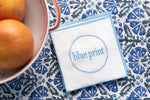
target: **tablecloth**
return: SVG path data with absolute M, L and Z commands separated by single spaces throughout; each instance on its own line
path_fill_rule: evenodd
M 66 93 L 63 87 L 62 80 L 59 68 L 58 69 L 58 64 L 53 45 L 50 35 L 48 35 L 47 40 L 44 44 L 44 46 L 39 56 L 30 68 L 26 70 L 23 74 L 3 84 L 0 84 L 0 99 L 9 100 L 141 100 L 150 100 L 150 0 L 56 0 L 58 1 L 61 13 L 61 24 L 66 23 L 72 21 L 83 19 L 107 11 L 111 12 L 112 17 L 123 54 L 129 68 L 128 77 L 95 85 L 72 92 Z M 56 13 L 53 4 L 48 4 L 49 10 L 50 21 L 50 26 L 54 25 L 56 21 Z M 35 65 L 39 67 L 34 68 Z

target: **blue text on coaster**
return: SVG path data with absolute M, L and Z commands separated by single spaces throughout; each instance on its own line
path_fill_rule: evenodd
M 81 20 L 60 25 L 60 27 L 50 33 L 53 42 L 57 57 L 61 73 L 64 86 L 67 92 L 79 89 L 85 87 L 97 84 L 121 78 L 128 76 L 127 75 L 128 68 L 124 59 L 121 49 L 114 26 L 112 21 L 111 14 L 107 12 L 104 12 L 104 13 L 84 19 Z

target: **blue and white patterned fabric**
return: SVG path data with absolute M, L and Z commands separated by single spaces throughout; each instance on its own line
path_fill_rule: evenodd
M 97 84 L 98 84 L 121 78 L 127 77 L 128 73 L 128 68 L 124 59 L 120 46 L 113 22 L 112 21 L 112 17 L 110 13 L 109 12 L 106 12 L 84 19 L 60 25 L 57 29 L 50 32 L 50 34 L 55 50 L 63 82 L 63 87 L 65 88 L 66 92 L 74 91 L 83 88 Z
M 57 59 L 55 53 L 51 38 L 48 35 L 45 45 L 40 54 L 33 65 L 26 71 L 21 75 L 12 80 L 0 85 L 0 99 L 7 100 L 18 100 L 22 99 L 27 100 L 144 100 L 142 99 L 149 100 L 150 98 L 150 0 L 56 0 L 58 1 L 61 13 L 61 24 L 86 18 L 107 11 L 111 13 L 119 41 L 121 48 L 129 69 L 128 76 L 127 78 L 120 79 L 103 83 L 104 84 L 99 84 L 95 85 L 72 92 L 66 93 L 64 88 L 62 84 L 62 77 L 59 70 L 58 65 Z M 55 18 L 50 20 L 51 26 L 55 24 L 56 20 L 56 13 L 52 4 L 49 4 L 49 12 L 50 18 Z

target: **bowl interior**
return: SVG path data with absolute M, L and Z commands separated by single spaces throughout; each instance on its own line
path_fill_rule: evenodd
M 13 78 L 24 71 L 24 70 L 28 68 L 27 67 L 33 63 L 38 54 L 47 33 L 48 19 L 47 10 L 45 2 L 45 0 L 25 0 L 26 2 L 26 14 L 23 21 L 22 21 L 30 30 L 33 36 L 34 40 L 34 51 L 32 59 L 28 62 L 28 64 L 17 70 L 9 71 L 0 70 L 0 83 L 4 82 L 2 81 L 7 81 Z

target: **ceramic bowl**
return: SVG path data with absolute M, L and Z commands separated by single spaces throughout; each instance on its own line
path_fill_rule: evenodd
M 21 68 L 16 70 L 8 71 L 0 70 L 0 83 L 6 82 L 18 76 L 28 69 L 34 62 L 38 56 L 43 47 L 43 45 L 45 41 L 49 31 L 54 29 L 58 27 L 60 19 L 60 13 L 57 2 L 58 1 L 54 0 L 53 1 L 57 10 L 57 23 L 54 27 L 50 28 L 49 27 L 49 22 L 48 9 L 47 2 L 46 0 L 25 0 L 26 4 L 26 14 L 24 18 L 23 22 L 30 30 L 33 36 L 34 40 L 34 51 L 32 59 L 24 66 Z M 50 0 L 48 1 L 49 2 Z

